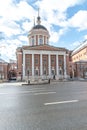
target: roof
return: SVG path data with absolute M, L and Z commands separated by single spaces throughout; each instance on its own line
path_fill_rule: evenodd
M 0 62 L 6 62 L 2 59 L 0 59 Z
M 0 63 L 7 63 L 7 62 L 0 58 Z
M 82 42 L 78 47 L 73 50 L 72 55 L 76 54 L 77 53 L 82 49 L 84 49 L 87 45 L 87 40 L 86 40 Z
M 36 25 L 31 29 L 40 29 L 47 30 L 43 25 Z
M 67 51 L 67 49 L 63 48 L 56 47 L 52 46 L 45 44 L 47 45 L 41 45 L 29 46 L 23 46 L 22 48 L 25 50 L 37 50 L 50 51 Z

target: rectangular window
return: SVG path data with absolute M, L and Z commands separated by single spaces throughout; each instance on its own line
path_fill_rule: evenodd
M 62 75 L 62 70 L 59 70 L 59 74 Z
M 38 70 L 35 70 L 35 75 L 38 76 Z
M 38 64 L 38 58 L 35 58 L 35 64 Z
M 43 39 L 41 38 L 39 38 L 39 43 L 40 45 L 43 44 Z
M 0 66 L 0 71 L 3 71 L 3 66 Z
M 34 38 L 32 38 L 32 45 L 34 45 Z
M 54 64 L 54 59 L 52 57 L 51 63 Z
M 53 70 L 51 72 L 53 76 L 55 73 L 55 71 Z
M 43 74 L 46 75 L 46 70 L 44 70 Z
M 59 59 L 59 64 L 62 64 L 62 59 Z

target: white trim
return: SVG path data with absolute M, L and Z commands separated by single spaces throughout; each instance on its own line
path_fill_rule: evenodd
M 37 39 L 38 41 L 37 42 L 39 46 L 39 35 L 38 33 L 38 37 Z
M 22 52 L 17 52 L 17 54 L 22 54 Z
M 34 45 L 36 45 L 36 35 L 34 35 Z
M 59 76 L 59 68 L 58 59 L 58 55 L 56 55 L 56 73 L 57 71 L 56 75 Z
M 64 76 L 66 79 L 66 55 L 64 55 Z
M 34 54 L 32 54 L 32 76 L 34 76 Z
M 24 54 L 44 54 L 48 55 L 46 54 L 55 55 L 65 55 L 67 53 L 64 51 L 51 51 L 39 50 L 23 50 Z
M 51 76 L 51 55 L 49 53 L 48 57 L 49 55 L 49 76 Z
M 42 65 L 42 54 L 40 54 L 40 75 L 42 76 L 43 75 L 42 68 L 43 68 Z

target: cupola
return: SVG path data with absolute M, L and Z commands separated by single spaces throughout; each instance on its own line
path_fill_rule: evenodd
M 41 19 L 39 15 L 39 9 L 38 11 L 37 24 L 36 26 L 34 21 L 34 25 L 33 28 L 29 31 L 28 36 L 29 42 L 29 46 L 42 45 L 49 44 L 49 38 L 50 36 L 48 31 L 47 28 L 42 25 L 41 24 Z

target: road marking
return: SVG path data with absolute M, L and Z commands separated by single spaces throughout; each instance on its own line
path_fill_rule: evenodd
M 13 92 L 4 92 L 0 93 L 0 95 L 4 95 L 13 94 L 22 94 L 33 93 L 31 94 L 36 93 L 34 95 L 44 94 L 48 94 L 57 93 L 55 92 L 43 92 L 46 90 L 33 90 L 35 91 L 29 90 L 31 91 L 25 91 Z M 40 92 L 41 92 L 41 93 L 40 94 Z
M 54 105 L 59 104 L 72 103 L 80 101 L 78 100 L 70 100 L 66 101 L 54 102 L 44 103 L 44 105 Z
M 36 93 L 33 95 L 41 95 L 44 94 L 42 95 L 47 94 L 53 94 L 57 92 L 44 92 L 42 93 Z

